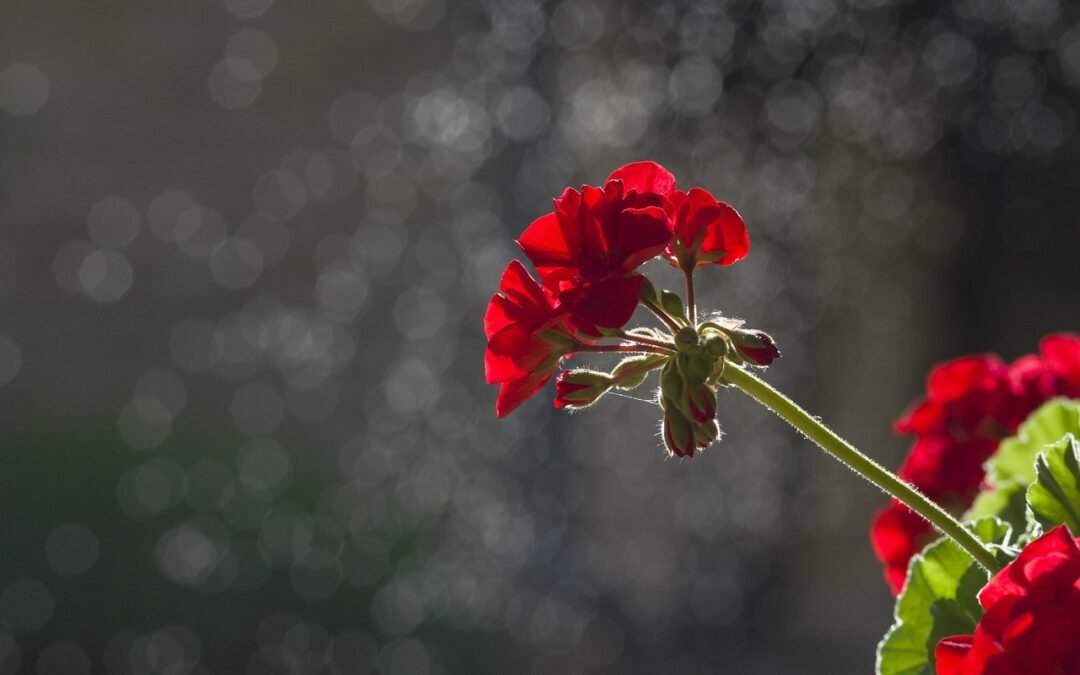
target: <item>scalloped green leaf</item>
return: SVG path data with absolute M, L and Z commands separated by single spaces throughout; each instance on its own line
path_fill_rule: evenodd
M 1064 523 L 1074 533 L 1080 532 L 1080 443 L 1070 434 L 1038 454 L 1034 466 L 1037 479 L 1027 490 L 1027 504 L 1031 516 L 1045 531 Z
M 1020 426 L 1016 435 L 1003 440 L 986 465 L 988 486 L 977 497 L 964 518 L 968 520 L 991 516 L 999 517 L 1019 532 L 1027 528 L 1026 489 L 1036 480 L 1035 459 L 1046 446 L 1057 442 L 1068 433 L 1080 436 L 1080 401 L 1059 398 L 1049 401 L 1036 410 Z
M 878 646 L 876 672 L 880 675 L 934 675 L 933 651 L 940 637 L 971 631 L 982 614 L 975 595 L 988 579 L 988 575 L 967 553 L 950 539 L 943 537 L 931 544 L 921 553 L 913 558 L 909 568 L 908 580 L 896 604 L 894 624 Z M 985 543 L 1003 545 L 1008 543 L 1012 528 L 1000 519 L 990 517 L 968 525 Z

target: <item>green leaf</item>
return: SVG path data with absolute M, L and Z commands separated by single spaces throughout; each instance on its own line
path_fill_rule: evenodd
M 1048 445 L 1056 442 L 1069 433 L 1080 436 L 1080 401 L 1064 399 L 1054 399 L 1041 406 L 1020 426 L 1016 435 L 1002 441 L 997 450 L 986 463 L 988 487 L 979 494 L 963 519 L 970 520 L 990 516 L 996 516 L 1013 526 L 1016 531 L 1024 531 L 1027 526 L 1025 490 L 1036 480 L 1035 462 L 1037 455 Z
M 1080 401 L 1059 398 L 1047 402 L 1030 415 L 1025 422 L 1021 424 L 1016 435 L 1003 441 L 987 464 L 987 477 L 993 484 L 1000 485 L 1012 482 L 1031 484 L 1035 479 L 1034 461 L 1036 456 L 1045 446 L 1058 441 L 1067 433 L 1080 434 Z
M 1035 462 L 1036 481 L 1027 490 L 1027 503 L 1032 517 L 1045 531 L 1064 523 L 1074 533 L 1080 532 L 1080 444 L 1071 433 L 1039 454 Z
M 897 601 L 894 624 L 878 646 L 876 672 L 880 675 L 934 675 L 933 651 L 941 637 L 972 631 L 982 613 L 975 596 L 988 579 L 988 575 L 967 553 L 950 539 L 943 537 L 931 544 L 911 560 L 907 583 Z M 996 518 L 986 518 L 968 526 L 985 542 L 1000 545 L 1007 544 L 1011 531 L 1011 526 Z

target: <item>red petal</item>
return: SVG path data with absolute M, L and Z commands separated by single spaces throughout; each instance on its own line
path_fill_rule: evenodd
M 616 329 L 625 325 L 630 319 L 638 303 L 644 278 L 638 275 L 598 282 L 570 290 L 562 296 L 562 308 L 569 313 L 569 321 L 573 327 L 587 335 L 599 335 L 597 327 Z
M 1080 336 L 1072 334 L 1056 334 L 1045 337 L 1040 344 L 1040 351 L 1044 356 L 1048 365 L 1069 384 L 1067 394 L 1075 397 L 1080 395 Z
M 580 245 L 576 227 L 563 222 L 561 218 L 554 213 L 549 213 L 539 218 L 529 225 L 518 240 L 518 245 L 533 264 L 541 278 L 546 279 L 553 272 L 565 267 L 577 267 L 580 254 Z M 565 192 L 563 200 L 567 199 Z
M 1051 572 L 1064 560 L 1080 558 L 1080 549 L 1063 524 L 1027 545 L 1021 552 L 1019 556 L 994 577 L 980 593 L 979 599 L 984 608 L 988 608 L 1008 597 L 1025 595 L 1031 579 Z M 1040 558 L 1053 561 L 1052 565 L 1040 564 Z
M 618 180 L 622 181 L 624 188 L 624 194 L 631 191 L 641 194 L 652 193 L 667 197 L 671 196 L 675 188 L 675 177 L 666 169 L 657 163 L 650 161 L 643 161 L 626 165 L 617 169 L 609 176 L 608 181 Z
M 973 635 L 959 635 L 945 638 L 939 641 L 935 650 L 936 671 L 937 675 L 959 675 L 961 663 L 970 651 Z
M 667 214 L 660 207 L 647 207 L 639 209 L 626 209 L 621 213 L 614 233 L 616 241 L 613 247 L 622 258 L 619 270 L 623 273 L 630 273 L 642 264 L 660 254 L 670 242 L 671 234 L 668 224 Z
M 749 237 L 744 221 L 734 208 L 724 202 L 717 202 L 717 208 L 719 212 L 706 227 L 706 233 L 702 247 L 701 252 L 712 257 L 720 255 L 718 259 L 714 260 L 715 264 L 726 266 L 745 258 L 749 251 L 750 244 Z
M 553 304 L 537 281 L 533 279 L 524 266 L 518 260 L 513 260 L 506 269 L 500 282 L 500 291 L 506 295 L 508 299 L 538 320 L 545 319 Z
M 551 379 L 555 371 L 555 367 L 511 381 L 502 383 L 496 401 L 497 416 L 502 419 L 531 397 Z

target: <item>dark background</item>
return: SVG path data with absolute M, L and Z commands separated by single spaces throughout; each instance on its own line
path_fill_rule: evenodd
M 752 254 L 734 267 L 701 272 L 700 303 L 774 333 L 785 353 L 767 377 L 872 455 L 895 467 L 907 445 L 889 430 L 935 361 L 989 349 L 1009 358 L 1034 350 L 1044 332 L 1077 329 L 1079 29 L 1068 3 L 1049 0 L 898 3 L 874 0 L 699 3 L 199 0 L 163 2 L 4 0 L 0 23 L 0 673 L 560 673 L 870 673 L 875 644 L 891 622 L 891 602 L 865 534 L 882 497 L 736 392 L 719 397 L 724 439 L 692 462 L 667 459 L 657 440 L 658 410 L 647 402 L 616 397 L 573 417 L 551 410 L 549 388 L 505 421 L 494 419 L 494 389 L 483 384 L 481 315 L 520 232 L 565 186 L 599 182 L 619 164 L 650 157 L 737 207 L 750 227 Z

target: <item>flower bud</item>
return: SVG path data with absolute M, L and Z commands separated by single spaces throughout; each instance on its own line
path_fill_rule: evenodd
M 699 341 L 699 336 L 696 330 L 691 327 L 683 327 L 674 335 L 674 341 L 677 349 L 684 351 L 698 345 Z
M 740 356 L 759 366 L 768 366 L 772 361 L 782 356 L 771 336 L 764 332 L 759 330 L 737 328 L 727 331 L 734 345 Z
M 662 434 L 666 448 L 674 455 L 680 457 L 692 457 L 697 446 L 696 436 L 691 422 L 677 409 L 665 406 L 662 429 Z
M 699 424 L 695 428 L 695 439 L 697 448 L 702 449 L 706 448 L 714 442 L 720 435 L 720 429 L 717 421 L 714 419 L 707 422 Z
M 712 388 L 702 382 L 692 381 L 686 383 L 684 408 L 695 422 L 702 423 L 715 419 L 716 413 L 716 396 Z
M 722 357 L 726 356 L 729 350 L 729 345 L 727 340 L 720 335 L 715 334 L 705 339 L 703 344 L 706 350 L 711 356 L 718 357 Z
M 656 306 L 660 304 L 656 289 L 648 278 L 643 276 L 643 280 L 640 287 L 639 296 L 641 300 L 649 304 Z
M 614 386 L 626 390 L 633 389 L 642 384 L 649 372 L 657 367 L 670 357 L 662 354 L 648 354 L 639 356 L 632 356 L 625 359 L 618 364 L 612 373 L 612 377 L 614 381 Z
M 666 405 L 677 407 L 682 398 L 683 394 L 684 384 L 682 376 L 675 361 L 671 359 L 662 371 L 660 382 L 661 397 Z
M 663 290 L 660 295 L 660 300 L 661 306 L 667 314 L 679 320 L 683 323 L 689 323 L 686 317 L 685 307 L 681 298 L 678 294 L 668 290 Z
M 556 380 L 556 397 L 554 401 L 555 407 L 575 410 L 584 408 L 594 403 L 614 385 L 614 381 L 612 377 L 604 373 L 582 369 L 563 371 Z
M 703 382 L 711 375 L 714 359 L 702 354 L 699 349 L 699 354 L 690 354 L 680 355 L 682 358 L 681 367 L 686 378 L 692 381 Z

